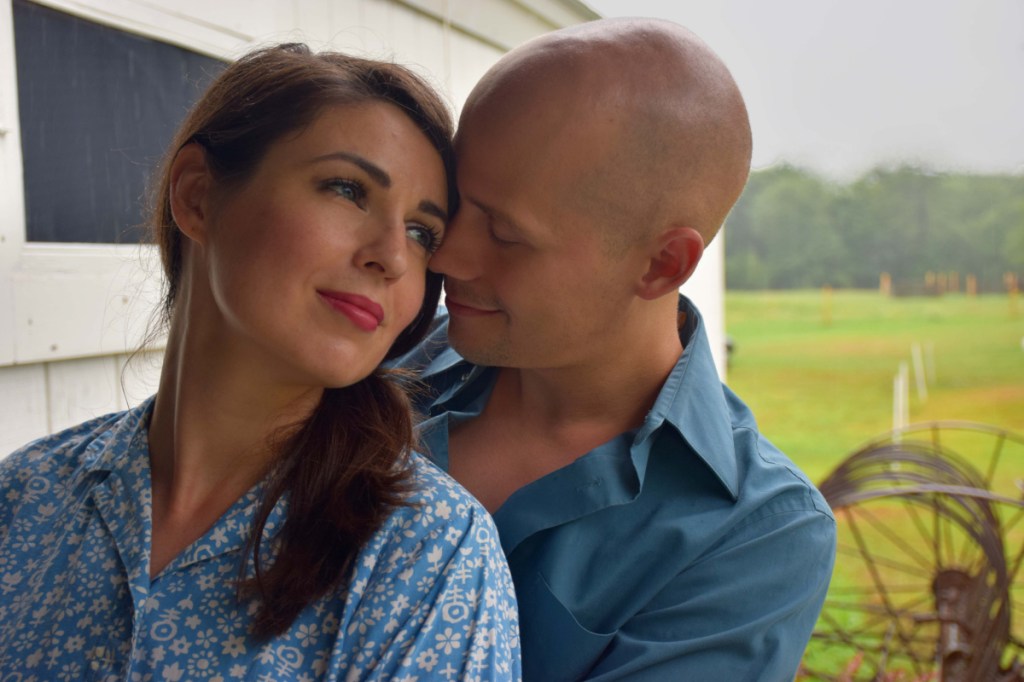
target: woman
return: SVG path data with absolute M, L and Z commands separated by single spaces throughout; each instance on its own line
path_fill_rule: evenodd
M 167 280 L 168 341 L 158 393 L 135 410 L 103 417 L 28 445 L 0 465 L 0 669 L 5 680 L 117 680 L 507 679 L 519 677 L 514 594 L 491 521 L 468 494 L 415 453 L 407 399 L 379 362 L 411 348 L 430 322 L 439 293 L 439 280 L 425 269 L 455 206 L 449 115 L 431 89 L 402 67 L 286 45 L 253 53 L 228 67 L 189 114 L 171 147 L 158 187 L 154 224 Z

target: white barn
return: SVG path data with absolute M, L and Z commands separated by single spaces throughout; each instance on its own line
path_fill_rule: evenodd
M 133 405 L 156 389 L 160 352 L 129 358 L 144 337 L 161 287 L 155 249 L 104 236 L 123 233 L 127 224 L 105 232 L 65 231 L 68 213 L 50 212 L 55 200 L 74 193 L 75 170 L 48 157 L 64 129 L 89 117 L 74 106 L 59 106 L 48 92 L 40 84 L 74 69 L 76 75 L 98 63 L 95 79 L 103 84 L 97 125 L 103 124 L 105 105 L 114 117 L 121 104 L 134 101 L 137 116 L 148 100 L 111 84 L 104 71 L 102 49 L 128 49 L 145 69 L 175 68 L 159 62 L 171 45 L 176 59 L 232 59 L 259 45 L 287 41 L 307 42 L 314 49 L 335 49 L 410 64 L 446 93 L 456 111 L 478 78 L 503 52 L 532 37 L 557 28 L 597 18 L 597 14 L 579 0 L 197 0 L 0 0 L 0 457 L 25 442 L 92 417 Z M 695 278 L 683 288 L 704 311 L 720 370 L 724 374 L 723 261 L 720 239 L 709 251 Z M 66 116 L 44 126 L 34 106 Z M 72 216 L 87 216 L 90 207 L 72 208 Z M 146 172 L 132 159 L 128 170 Z M 76 154 L 73 144 L 56 154 Z M 45 214 L 46 221 L 26 219 Z

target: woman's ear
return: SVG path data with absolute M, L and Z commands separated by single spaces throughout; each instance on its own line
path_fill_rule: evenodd
M 660 234 L 652 244 L 647 269 L 642 278 L 638 288 L 638 296 L 649 301 L 658 298 L 667 293 L 676 291 L 692 274 L 702 256 L 704 249 L 704 240 L 698 231 L 689 227 L 671 227 Z
M 198 245 L 205 245 L 207 236 L 207 223 L 209 216 L 210 194 L 212 179 L 207 163 L 205 150 L 197 143 L 193 142 L 185 145 L 177 152 L 171 166 L 169 190 L 170 207 L 174 221 L 183 234 Z

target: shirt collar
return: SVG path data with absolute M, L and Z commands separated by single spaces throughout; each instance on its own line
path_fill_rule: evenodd
M 87 448 L 89 452 L 83 460 L 82 470 L 85 474 L 114 472 L 130 466 L 141 458 L 144 466 L 148 469 L 148 427 L 156 396 L 151 396 L 137 406 L 125 413 L 110 415 L 117 420 L 108 437 L 90 439 Z M 137 475 L 139 471 L 132 471 Z
M 114 415 L 118 418 L 108 438 L 92 440 L 87 447 L 92 450 L 82 467 L 83 481 L 97 481 L 88 474 L 111 474 L 120 478 L 132 489 L 147 517 L 150 492 L 150 465 L 148 441 L 148 432 L 155 396 L 151 396 L 136 407 L 121 415 Z M 247 541 L 252 518 L 266 483 L 264 478 L 241 496 L 203 536 L 187 548 L 169 564 L 167 568 L 179 568 L 216 554 L 241 547 Z M 287 513 L 287 492 L 275 505 L 268 518 L 264 533 L 264 541 L 276 537 L 282 526 Z M 211 542 L 203 543 L 209 534 Z M 211 544 L 218 552 L 210 552 Z
M 738 472 L 732 428 L 732 416 L 711 351 L 704 322 L 698 310 L 689 299 L 680 294 L 678 308 L 680 315 L 680 335 L 684 350 L 658 395 L 656 401 L 634 441 L 634 446 L 670 428 L 673 436 L 682 440 L 714 473 L 725 489 L 735 499 L 739 490 Z

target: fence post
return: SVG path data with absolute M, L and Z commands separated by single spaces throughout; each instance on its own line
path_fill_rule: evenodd
M 922 401 L 926 401 L 928 397 L 927 385 L 922 354 L 921 344 L 918 342 L 914 342 L 911 349 L 911 353 L 916 387 L 918 399 Z
M 897 373 L 894 378 L 893 385 L 893 429 L 895 433 L 894 440 L 898 443 L 901 437 L 898 432 L 909 424 L 909 373 L 907 363 L 901 362 Z

